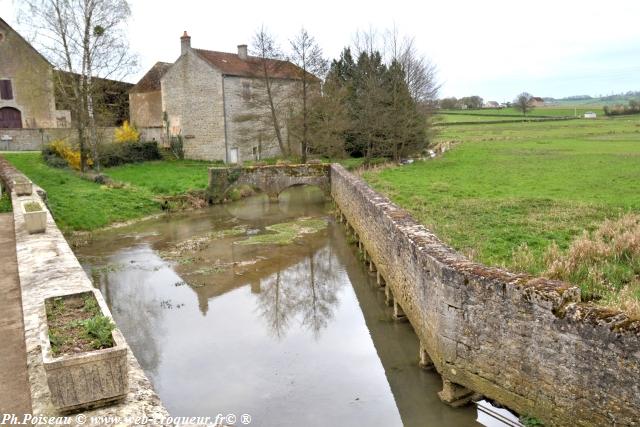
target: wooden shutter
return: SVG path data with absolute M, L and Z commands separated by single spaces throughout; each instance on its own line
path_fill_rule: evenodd
M 0 80 L 0 99 L 5 100 L 9 100 L 13 99 L 11 80 Z

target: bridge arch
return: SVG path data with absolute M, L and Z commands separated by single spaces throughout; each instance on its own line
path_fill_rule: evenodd
M 209 168 L 209 185 L 208 189 L 210 198 L 213 202 L 222 202 L 229 189 L 239 185 L 247 185 L 261 190 L 273 199 L 277 199 L 280 193 L 291 187 L 301 185 L 311 185 L 319 187 L 328 196 L 330 191 L 329 164 L 304 164 L 302 165 L 284 165 L 226 168 Z

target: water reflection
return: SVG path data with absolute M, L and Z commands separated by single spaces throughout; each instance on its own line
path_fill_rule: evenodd
M 287 269 L 276 272 L 261 282 L 261 291 L 258 297 L 258 310 L 275 337 L 282 338 L 286 333 L 292 319 L 299 318 L 300 324 L 312 333 L 317 340 L 320 333 L 334 316 L 334 312 L 338 304 L 337 292 L 344 283 L 340 279 L 338 272 L 330 267 L 335 263 L 330 246 L 326 246 L 314 253 L 307 247 L 307 254 L 304 260 Z
M 315 203 L 305 189 L 293 189 L 274 203 L 259 197 L 232 204 L 163 218 L 98 235 L 92 245 L 78 251 L 79 258 L 105 296 L 122 331 L 169 411 L 175 416 L 196 416 L 223 413 L 251 414 L 256 425 L 357 425 L 460 426 L 473 425 L 471 412 L 450 409 L 439 402 L 435 393 L 439 390 L 439 377 L 416 369 L 417 341 L 408 324 L 399 325 L 389 321 L 389 314 L 366 271 L 349 245 L 340 226 L 329 221 L 328 229 L 302 236 L 286 246 L 239 244 L 250 235 L 268 233 L 265 227 L 303 216 L 328 218 L 324 205 Z M 186 242 L 191 250 L 168 260 L 166 252 Z

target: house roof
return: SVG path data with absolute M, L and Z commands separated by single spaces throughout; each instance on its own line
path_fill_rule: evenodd
M 197 55 L 226 75 L 246 77 L 263 77 L 262 61 L 259 57 L 249 56 L 245 59 L 240 58 L 237 54 L 199 49 L 192 49 Z M 289 61 L 267 59 L 267 65 L 270 77 L 280 79 L 293 79 L 298 80 L 302 78 L 303 70 Z M 316 76 L 311 75 L 313 80 L 319 80 Z
M 42 55 L 38 50 L 34 48 L 32 44 L 30 43 L 23 37 L 5 21 L 0 17 L 0 27 L 4 26 L 6 28 L 14 33 L 20 39 L 25 43 L 40 57 L 44 60 L 47 64 L 52 65 L 47 58 Z
M 160 80 L 171 66 L 173 64 L 162 62 L 157 62 L 153 66 L 133 87 L 129 92 L 132 93 L 144 93 L 148 92 L 159 91 L 161 88 Z

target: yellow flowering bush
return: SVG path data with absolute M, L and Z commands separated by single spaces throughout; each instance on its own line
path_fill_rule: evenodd
M 115 140 L 120 143 L 129 142 L 136 142 L 140 139 L 140 134 L 134 127 L 130 125 L 128 121 L 125 120 L 121 126 L 115 130 Z
M 63 158 L 72 169 L 76 170 L 80 170 L 81 162 L 81 156 L 79 150 L 74 150 L 71 145 L 67 141 L 62 139 L 52 141 L 49 146 L 52 151 L 56 153 L 59 157 Z M 88 158 L 87 161 L 87 165 L 90 167 L 93 163 L 92 159 Z

